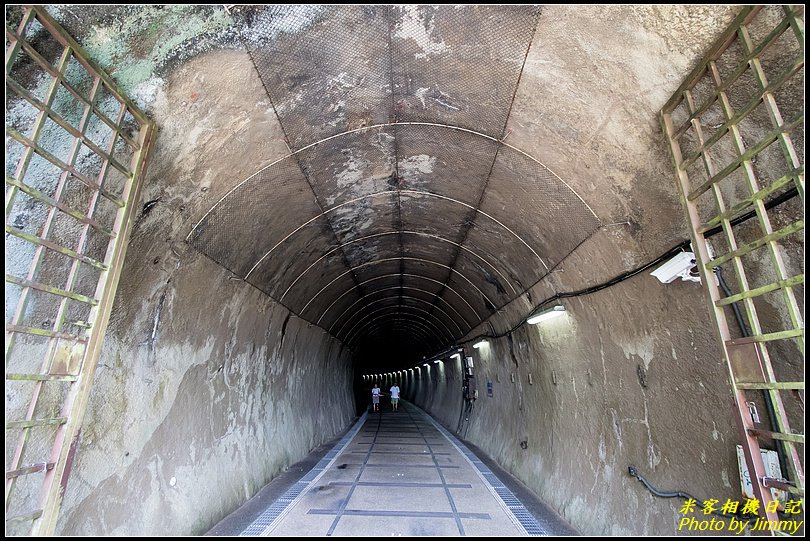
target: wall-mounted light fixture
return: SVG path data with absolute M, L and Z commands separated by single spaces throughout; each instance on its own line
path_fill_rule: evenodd
M 438 364 L 443 362 L 440 358 L 439 360 L 436 360 L 435 359 L 434 364 Z
M 556 305 L 546 309 L 536 312 L 527 319 L 527 323 L 532 324 L 537 324 L 543 321 L 564 315 L 565 311 L 565 307 L 561 305 Z
M 456 358 L 457 360 L 461 360 L 461 355 L 460 353 L 456 353 L 450 356 L 451 360 L 452 358 Z
M 473 343 L 473 348 L 478 349 L 479 349 L 489 344 L 487 340 L 482 340 L 478 342 L 474 344 Z
M 428 363 L 424 363 L 423 366 L 428 367 L 429 367 L 429 364 Z

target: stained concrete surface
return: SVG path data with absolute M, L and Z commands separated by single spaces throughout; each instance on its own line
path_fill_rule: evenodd
M 335 447 L 336 454 L 327 468 L 317 475 L 302 492 L 281 511 L 267 518 L 260 517 L 248 528 L 236 529 L 244 525 L 243 516 L 255 514 L 255 503 L 251 502 L 213 529 L 209 534 L 237 534 L 243 531 L 266 536 L 368 536 L 391 535 L 427 536 L 505 536 L 526 535 L 526 531 L 511 510 L 494 492 L 489 480 L 485 479 L 455 444 L 439 431 L 422 411 L 402 401 L 398 412 L 384 406 L 380 412 L 369 411 L 358 423 L 350 440 Z M 531 496 L 523 494 L 530 506 L 542 515 L 543 531 L 547 534 L 563 535 L 575 532 L 552 511 Z M 268 510 L 273 503 L 264 498 Z
M 567 309 L 566 316 L 539 326 L 527 325 L 479 350 L 473 350 L 480 394 L 465 436 L 550 503 L 580 531 L 604 535 L 677 534 L 679 502 L 652 497 L 626 470 L 633 463 L 658 488 L 698 493 L 700 498 L 739 498 L 740 490 L 734 447 L 739 441 L 730 401 L 730 385 L 701 286 L 680 281 L 664 285 L 645 273 L 602 292 L 561 302 Z M 548 6 L 540 20 L 510 120 L 516 137 L 555 171 L 562 172 L 608 224 L 579 247 L 555 271 L 466 337 L 505 332 L 524 320 L 534 304 L 557 293 L 597 284 L 662 252 L 687 235 L 671 176 L 671 167 L 655 115 L 680 81 L 680 68 L 701 51 L 687 32 L 709 37 L 734 9 L 705 6 L 686 12 L 675 6 L 642 6 L 626 11 L 607 6 L 572 11 L 563 6 Z M 402 388 L 406 395 L 450 427 L 457 427 L 461 405 L 461 366 L 447 362 L 439 367 L 424 368 Z M 787 369 L 795 362 L 797 352 L 787 352 L 781 365 Z M 549 90 L 554 97 L 577 96 L 574 101 L 543 100 Z M 493 383 L 494 397 L 486 397 L 486 382 Z M 789 407 L 804 408 L 791 397 Z M 567 476 L 563 491 L 558 475 Z M 802 268 L 797 260 L 790 263 L 794 270 Z
M 678 294 L 651 304 L 638 299 L 662 295 L 661 286 L 652 276 L 641 276 L 613 288 L 614 292 L 565 301 L 566 315 L 541 326 L 523 326 L 512 337 L 495 340 L 472 353 L 480 393 L 469 422 L 462 425 L 463 435 L 559 511 L 575 528 L 605 535 L 676 533 L 678 501 L 654 498 L 626 470 L 632 463 L 656 486 L 666 490 L 683 490 L 704 498 L 735 498 L 740 490 L 733 444 L 737 438 L 732 411 L 721 397 L 730 392 L 719 350 L 711 348 L 712 330 L 698 325 L 686 327 L 682 337 L 669 328 L 652 338 L 644 322 L 664 320 L 672 310 L 680 310 L 697 320 L 705 316 L 697 284 L 675 284 Z M 458 361 L 447 361 L 420 370 L 401 384 L 405 395 L 452 429 L 459 427 L 462 371 Z M 624 293 L 625 306 L 614 305 L 612 294 Z M 487 382 L 493 385 L 493 397 L 486 396 Z
M 232 509 L 254 495 L 270 479 L 345 428 L 354 414 L 350 352 L 320 329 L 311 326 L 251 286 L 240 281 L 183 243 L 192 211 L 227 188 L 219 181 L 243 166 L 246 173 L 256 161 L 268 160 L 283 147 L 272 123 L 245 128 L 244 117 L 263 115 L 268 105 L 243 51 L 212 52 L 205 63 L 178 69 L 166 94 L 162 95 L 152 114 L 161 129 L 145 181 L 142 204 L 130 243 L 81 438 L 81 445 L 66 494 L 57 533 L 131 535 L 164 532 L 170 534 L 202 533 Z M 316 395 L 319 409 L 301 407 Z M 229 84 L 214 76 L 230 72 Z
M 238 535 L 245 530 L 277 500 L 281 497 L 321 460 L 339 441 L 344 434 L 340 434 L 331 440 L 317 447 L 302 460 L 290 466 L 284 471 L 276 476 L 266 485 L 259 490 L 256 495 L 215 524 L 205 535 L 210 536 L 231 536 Z
M 67 6 L 53 9 L 68 29 L 146 107 L 161 129 L 144 188 L 142 203 L 104 349 L 77 461 L 66 493 L 60 534 L 200 533 L 254 494 L 269 479 L 345 428 L 354 413 L 350 388 L 354 371 L 374 373 L 413 365 L 413 344 L 423 347 L 422 330 L 404 324 L 367 342 L 358 356 L 182 242 L 205 211 L 243 179 L 289 153 L 281 124 L 245 49 L 270 35 L 242 33 L 220 7 L 106 7 L 102 9 Z M 645 274 L 596 294 L 566 301 L 567 318 L 544 327 L 525 326 L 475 354 L 480 388 L 492 380 L 495 394 L 478 400 L 465 436 L 549 503 L 584 534 L 672 534 L 676 525 L 675 502 L 655 499 L 624 472 L 633 463 L 656 485 L 720 499 L 739 496 L 734 448 L 738 438 L 729 406 L 730 388 L 699 284 L 678 282 L 664 286 Z M 465 312 L 473 327 L 464 338 L 513 328 L 546 296 L 596 283 L 650 259 L 687 237 L 670 164 L 655 114 L 735 13 L 737 6 L 546 6 L 539 18 L 506 125 L 506 142 L 538 159 L 578 192 L 599 217 L 603 226 L 534 286 L 526 257 L 499 244 L 496 264 L 511 261 L 509 277 L 527 291 L 480 324 Z M 402 382 L 403 391 L 449 427 L 456 428 L 461 404 L 459 367 L 431 368 L 431 378 Z M 428 165 L 445 177 L 450 193 L 463 192 L 464 183 L 447 172 L 477 159 L 461 142 L 448 166 L 431 160 L 431 151 L 412 153 L 402 178 L 424 183 Z M 375 190 L 388 159 L 383 153 L 362 170 L 334 170 L 356 175 L 345 197 Z M 427 208 L 413 203 L 415 229 L 423 217 L 439 220 L 452 231 L 464 226 L 440 204 Z M 398 247 L 379 242 L 356 250 L 358 261 L 373 261 Z M 430 290 L 424 299 L 431 303 L 439 292 L 408 276 L 374 283 Z M 277 224 L 286 224 L 284 201 L 262 201 L 261 211 Z M 390 236 L 430 257 L 446 254 L 442 247 Z M 795 243 L 785 255 L 792 269 L 802 269 L 803 243 Z M 274 262 L 273 273 L 300 261 L 292 248 Z M 492 270 L 463 259 L 485 289 Z M 301 410 L 301 395 L 315 392 L 324 408 Z M 491 203 L 510 219 L 509 198 L 500 195 Z M 312 231 L 313 244 L 329 245 L 325 229 Z M 347 227 L 370 216 L 348 213 L 340 219 Z M 443 298 L 462 311 L 465 302 L 446 292 Z M 380 206 L 379 222 L 392 221 L 393 213 Z M 158 38 L 173 31 L 179 41 L 163 42 Z M 398 261 L 378 268 L 401 273 Z M 784 354 L 794 364 L 795 351 Z M 478 296 L 470 304 L 485 306 Z

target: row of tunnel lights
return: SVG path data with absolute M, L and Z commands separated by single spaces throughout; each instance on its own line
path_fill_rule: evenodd
M 538 324 L 544 321 L 560 316 L 564 315 L 565 307 L 561 305 L 555 305 L 551 307 L 537 312 L 531 315 L 525 322 L 529 324 Z M 414 369 L 421 370 L 418 365 L 411 368 L 383 374 L 367 374 L 362 376 L 363 380 L 380 379 L 384 377 L 401 376 L 407 372 L 413 373 Z M 489 340 L 483 339 L 473 344 L 473 348 L 478 349 L 485 347 L 489 344 Z M 450 359 L 456 358 L 461 361 L 461 353 L 456 353 L 450 356 Z M 442 358 L 433 361 L 434 364 L 439 364 L 444 362 Z M 426 362 L 421 365 L 430 368 L 430 363 Z
M 400 376 L 400 377 L 408 372 L 414 372 L 414 369 L 421 370 L 421 367 L 417 366 L 416 367 L 384 374 L 368 375 L 364 375 L 361 377 L 365 380 L 371 379 L 375 380 L 379 380 L 385 377 Z M 456 358 L 461 359 L 461 353 L 457 353 L 450 356 L 451 359 Z M 489 342 L 483 341 L 474 345 L 475 348 L 482 347 L 478 344 L 485 344 Z M 432 361 L 436 364 L 445 362 L 441 359 Z M 422 366 L 429 367 L 431 363 L 423 363 Z

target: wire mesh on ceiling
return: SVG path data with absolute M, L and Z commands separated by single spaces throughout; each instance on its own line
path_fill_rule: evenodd
M 244 8 L 239 16 L 248 28 L 247 48 L 275 109 L 292 154 L 243 182 L 203 217 L 188 238 L 193 246 L 308 320 L 323 326 L 341 338 L 361 336 L 374 320 L 350 332 L 345 320 L 355 322 L 370 311 L 374 291 L 391 291 L 392 319 L 422 319 L 429 326 L 459 327 L 464 333 L 530 287 L 600 225 L 597 217 L 565 183 L 536 160 L 501 142 L 540 9 L 532 6 L 265 6 Z M 405 300 L 408 289 L 432 298 L 428 306 Z

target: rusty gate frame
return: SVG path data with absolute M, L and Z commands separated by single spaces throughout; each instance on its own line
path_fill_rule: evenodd
M 37 110 L 30 138 L 6 123 L 7 141 L 13 140 L 24 149 L 12 177 L 6 174 L 6 235 L 31 244 L 35 252 L 26 277 L 6 275 L 6 282 L 21 288 L 12 320 L 6 324 L 6 382 L 31 382 L 34 386 L 25 418 L 6 421 L 6 432 L 19 431 L 16 448 L 6 473 L 6 522 L 30 522 L 32 535 L 50 535 L 54 533 L 61 504 L 77 446 L 79 433 L 89 398 L 94 375 L 110 315 L 139 198 L 149 152 L 157 132 L 155 125 L 42 7 L 24 6 L 22 20 L 16 28 L 6 26 L 7 47 L 5 64 L 7 93 L 26 102 Z M 22 334 L 47 338 L 48 343 L 40 370 L 27 373 L 9 373 L 9 364 L 15 352 L 15 338 Z M 48 207 L 48 217 L 41 226 L 41 234 L 33 235 L 8 222 L 19 192 Z M 46 96 L 40 99 L 9 75 L 21 51 L 51 78 Z M 60 302 L 55 321 L 50 329 L 21 324 L 33 289 Z M 35 509 L 9 517 L 8 513 L 14 494 L 14 485 L 19 478 L 41 472 L 43 476 L 38 503 Z M 72 261 L 66 286 L 56 287 L 35 280 L 46 251 L 58 252 Z M 49 196 L 26 182 L 26 172 L 34 154 L 59 169 L 55 194 Z M 40 462 L 22 464 L 32 427 L 55 426 L 50 455 Z M 44 387 L 53 382 L 66 382 L 69 386 L 58 417 L 36 418 L 37 402 Z M 72 137 L 70 156 L 65 162 L 44 148 L 39 140 L 48 119 Z M 73 218 L 82 226 L 74 248 L 61 245 L 48 238 L 58 211 Z M 55 66 L 48 62 L 26 38 L 26 32 L 35 20 L 48 37 L 63 47 Z M 89 211 L 83 212 L 72 208 L 59 198 L 71 176 L 91 189 Z M 69 93 L 83 109 L 80 125 L 74 126 L 51 107 L 59 89 Z M 99 270 L 93 298 L 72 291 L 80 265 L 89 265 Z M 66 71 L 72 58 L 78 62 L 92 79 L 92 87 L 87 98 L 67 81 Z M 82 145 L 90 149 L 101 162 L 100 174 L 94 178 L 79 171 L 74 165 Z M 90 227 L 108 236 L 104 261 L 99 261 L 84 254 Z M 112 132 L 107 149 L 100 149 L 85 133 L 92 117 L 101 120 Z M 101 197 L 117 205 L 113 226 L 107 229 L 92 218 Z M 87 321 L 66 322 L 69 301 L 91 305 Z M 107 173 L 117 169 L 125 179 L 119 195 L 106 189 Z M 119 111 L 114 119 L 103 112 L 99 103 L 103 93 L 113 97 Z M 117 143 L 125 147 L 132 157 L 128 164 L 121 164 L 114 155 Z M 70 343 L 67 361 L 56 361 L 57 351 Z M 127 135 L 124 124 L 129 116 L 139 130 Z M 65 323 L 84 329 L 74 335 L 63 331 Z

